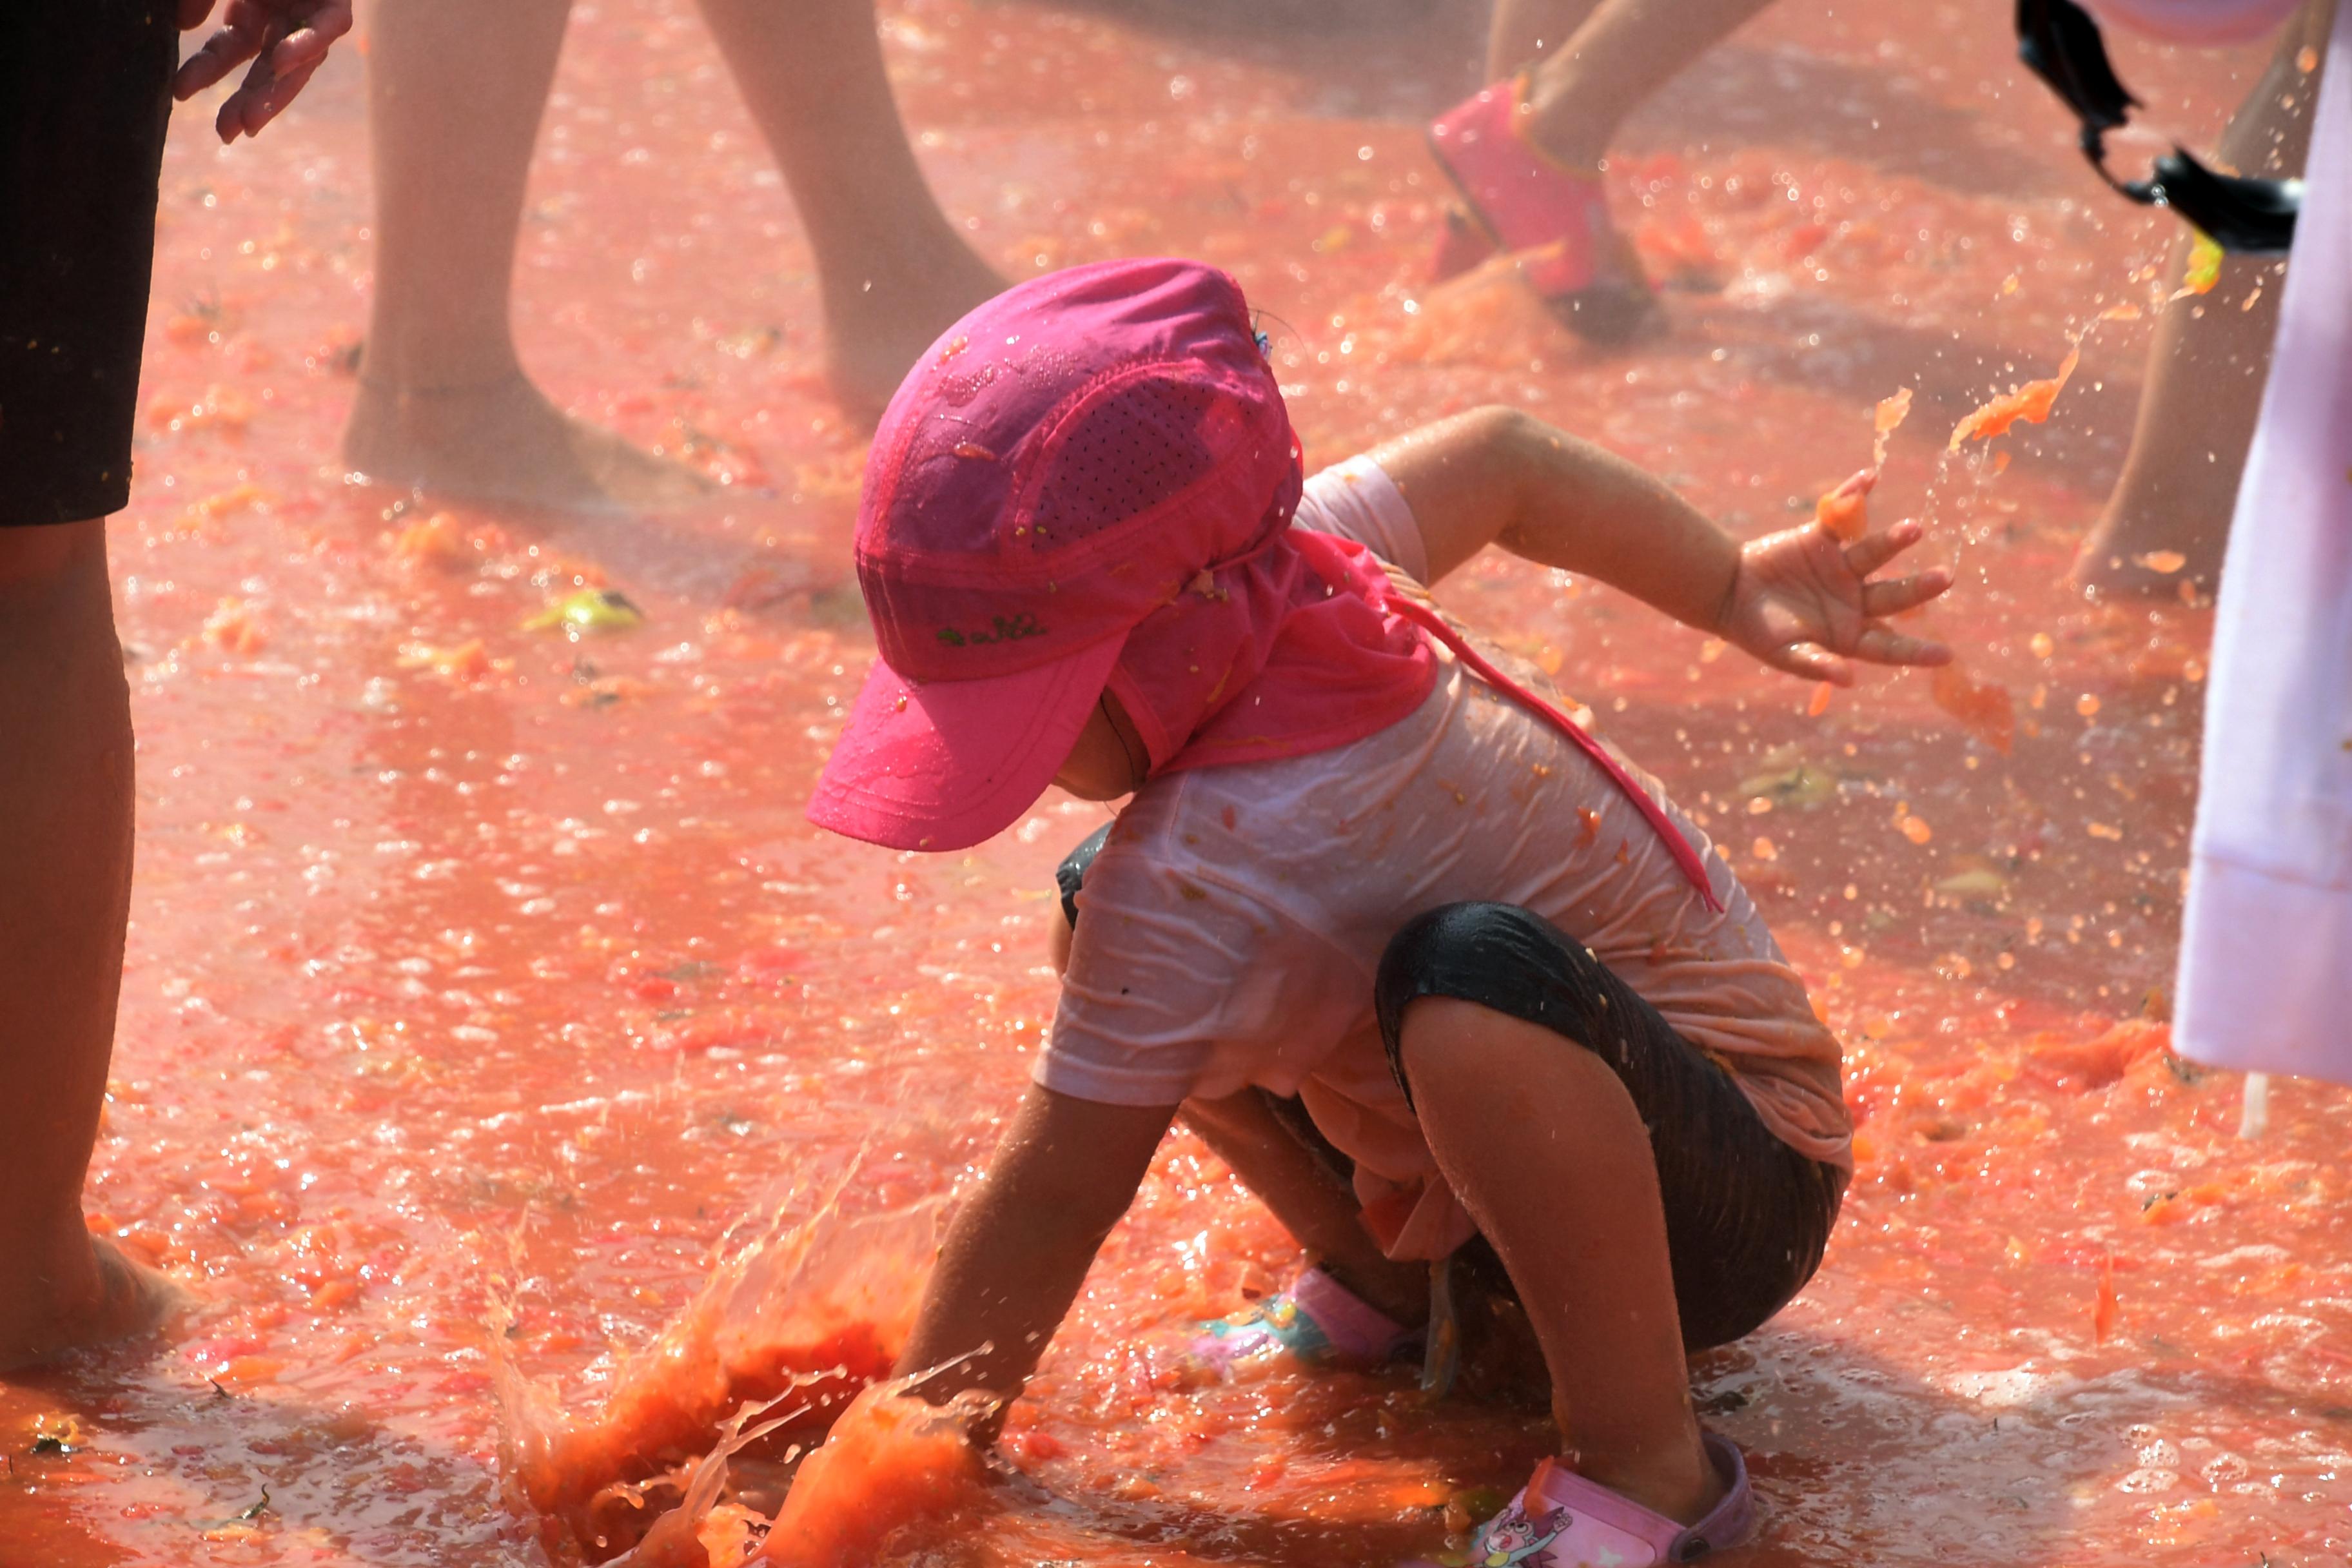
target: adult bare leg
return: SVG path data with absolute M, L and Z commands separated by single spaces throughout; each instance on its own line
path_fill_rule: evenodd
M 1429 996 L 1405 1009 L 1401 1055 L 1424 1133 L 1440 1169 L 1508 1269 L 1553 1377 L 1554 1416 L 1582 1475 L 1670 1518 L 1694 1523 L 1724 1495 L 1689 1402 L 1687 1369 L 1674 1289 L 1663 1205 L 1648 1133 L 1629 1093 L 1603 1060 L 1548 1029 L 1465 1001 Z
M 2169 306 L 2158 324 L 2147 363 L 2146 383 L 2123 472 L 2097 524 L 2085 539 L 2073 570 L 2077 584 L 2102 592 L 2171 595 L 2187 581 L 2210 595 L 2217 580 L 2241 477 L 2259 414 L 2284 290 L 2274 258 L 2226 257 L 2212 291 Z M 2331 0 L 2315 0 L 2283 34 L 2272 61 L 2219 142 L 2216 156 L 2225 166 L 2250 174 L 2300 174 L 2305 157 L 2321 70 L 2304 71 L 2299 58 L 2306 47 L 2323 58 L 2334 8 Z M 2175 244 L 2169 269 L 2175 278 L 2184 273 L 2193 241 L 2185 234 Z M 2164 572 L 2172 554 L 2185 563 Z
M 856 411 L 877 415 L 920 353 L 956 319 L 1004 287 L 1004 280 L 972 251 L 938 206 L 909 147 L 885 69 L 872 0 L 803 0 L 782 12 L 769 0 L 701 0 L 703 11 L 745 99 L 790 184 L 817 264 L 827 330 L 831 376 L 837 395 Z
M 1489 79 L 1498 80 L 1531 68 L 1523 128 L 1528 138 L 1553 158 L 1576 169 L 1598 169 L 1622 121 L 1671 79 L 1770 4 L 1769 0 L 1501 0 L 1490 35 Z
M 374 8 L 368 83 L 375 209 L 374 291 L 357 397 L 342 438 L 343 461 L 376 481 L 480 499 L 568 510 L 656 509 L 692 500 L 704 488 L 694 474 L 562 413 L 527 377 L 518 361 L 509 317 L 515 250 L 530 158 L 568 17 L 570 0 L 394 0 Z
M 119 996 L 131 868 L 133 752 L 127 686 L 112 620 L 102 520 L 59 525 L 0 529 L 0 1095 L 12 1109 L 9 1153 L 0 1171 L 0 1370 L 156 1325 L 183 1297 L 170 1283 L 91 1237 L 83 1221 L 80 1192 L 100 1119 Z
M 1559 53 L 1600 5 L 1601 0 L 1496 0 L 1489 30 L 1486 80 L 1502 80 L 1538 62 L 1545 56 Z

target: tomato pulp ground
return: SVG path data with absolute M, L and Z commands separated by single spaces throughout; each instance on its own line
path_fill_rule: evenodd
M 826 397 L 811 259 L 786 195 L 690 8 L 674 0 L 578 5 L 534 173 L 516 273 L 525 362 L 559 402 L 718 481 L 698 510 L 658 519 L 577 520 L 445 506 L 345 480 L 334 458 L 371 282 L 360 48 L 347 45 L 283 121 L 226 152 L 194 109 L 175 125 L 165 181 L 131 510 L 114 523 L 117 600 L 142 753 L 140 857 L 120 1047 L 89 1187 L 90 1223 L 202 1297 L 186 1323 L 158 1339 L 0 1390 L 0 1560 L 13 1564 L 492 1564 L 593 1552 L 556 1516 L 510 1499 L 531 1440 L 658 1412 L 631 1358 L 668 1326 L 678 1385 L 752 1369 L 721 1397 L 785 1385 L 793 1359 L 734 1318 L 693 1318 L 730 1226 L 824 1270 L 846 1309 L 793 1352 L 870 1372 L 887 1357 L 938 1205 L 985 1157 L 1053 1013 L 1051 866 L 1103 810 L 1053 796 L 969 855 L 901 856 L 819 835 L 800 808 L 873 650 L 847 566 L 863 435 Z M 1555 672 L 1723 841 L 1847 1047 L 1860 1173 L 1814 1283 L 1751 1339 L 1693 1367 L 1704 1417 L 1749 1453 L 1764 1505 L 1758 1564 L 2338 1564 L 2352 1553 L 2352 1103 L 2343 1091 L 2283 1082 L 2259 1137 L 2241 1136 L 2242 1080 L 2175 1058 L 2164 1027 L 2196 767 L 2205 609 L 2178 602 L 2086 604 L 2061 582 L 2126 442 L 2156 313 L 2171 284 L 2165 216 L 2128 210 L 2099 188 L 2057 107 L 2013 65 L 2000 8 L 1895 0 L 1768 14 L 1643 110 L 1618 140 L 1611 202 L 1667 286 L 1669 332 L 1624 351 L 1581 344 L 1502 273 L 1426 284 L 1443 179 L 1420 126 L 1475 84 L 1475 16 L 1375 7 L 1342 37 L 1214 6 L 1181 19 L 946 0 L 907 0 L 883 20 L 909 131 L 948 211 L 1009 274 L 1150 251 L 1231 268 L 1273 323 L 1274 356 L 1311 464 L 1450 411 L 1507 401 L 1664 473 L 1745 535 L 1812 516 L 1816 498 L 1868 459 L 1873 408 L 1902 387 L 1916 395 L 1870 506 L 1880 521 L 1917 514 L 1960 584 L 1923 623 L 1964 650 L 1969 683 L 1878 672 L 1822 700 L 1608 591 L 1490 555 L 1444 584 L 1448 605 Z M 1549 1440 L 1528 1408 L 1427 1405 L 1407 1376 L 1275 1373 L 1212 1388 L 1165 1376 L 1186 1324 L 1280 1284 L 1297 1249 L 1197 1142 L 1173 1135 L 1016 1413 L 1002 1453 L 1026 1479 L 985 1489 L 870 1405 L 834 1468 L 852 1514 L 904 1504 L 902 1464 L 933 1523 L 839 1550 L 881 1562 L 1328 1564 L 1438 1551 L 1494 1489 L 1521 1479 Z M 2257 53 L 2176 54 L 2118 44 L 2126 78 L 2192 142 L 2210 139 L 2260 68 Z M 2042 422 L 1946 450 L 1976 407 L 2049 376 L 2083 331 L 2082 363 Z M 618 590 L 642 614 L 583 614 L 578 637 L 525 628 L 589 588 Z M 764 1513 L 725 1500 L 739 1559 Z

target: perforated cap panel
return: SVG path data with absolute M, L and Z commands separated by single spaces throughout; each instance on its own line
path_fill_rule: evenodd
M 1134 381 L 1073 416 L 1045 458 L 1034 510 L 1028 520 L 1031 549 L 1048 550 L 1075 544 L 1166 501 L 1210 477 L 1220 460 L 1212 437 L 1222 393 L 1213 385 L 1153 377 Z

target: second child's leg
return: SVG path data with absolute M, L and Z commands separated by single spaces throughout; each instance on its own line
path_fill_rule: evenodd
M 1004 280 L 971 249 L 942 213 L 918 166 L 897 110 L 877 37 L 873 0 L 798 0 L 787 8 L 765 0 L 700 0 L 738 84 L 791 185 L 818 266 L 835 391 L 853 409 L 877 414 L 922 351 L 961 315 L 1004 288 Z

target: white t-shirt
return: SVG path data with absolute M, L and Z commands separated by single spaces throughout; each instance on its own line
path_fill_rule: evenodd
M 1492 689 L 1441 648 L 1436 688 L 1416 712 L 1367 739 L 1305 756 L 1180 772 L 1150 780 L 1121 812 L 1077 899 L 1080 914 L 1057 1015 L 1033 1076 L 1051 1090 L 1094 1101 L 1142 1106 L 1227 1096 L 1249 1086 L 1301 1097 L 1321 1131 L 1358 1163 L 1358 1196 L 1391 1214 L 1411 1207 L 1387 1248 L 1397 1258 L 1443 1257 L 1472 1234 L 1472 1224 L 1444 1184 L 1388 1065 L 1371 1007 L 1374 973 L 1389 939 L 1412 913 L 1464 900 L 1509 902 L 1538 911 L 1583 944 L 1732 1076 L 1774 1132 L 1804 1154 L 1850 1169 L 1851 1122 L 1840 1091 L 1840 1050 L 1750 901 L 1705 834 L 1639 769 L 1629 769 L 1702 855 L 1723 912 L 1709 912 L 1647 822 L 1598 766 L 1516 700 Z M 1427 572 L 1426 547 L 1405 499 L 1377 464 L 1360 457 L 1309 479 L 1294 525 L 1357 540 L 1416 584 Z

